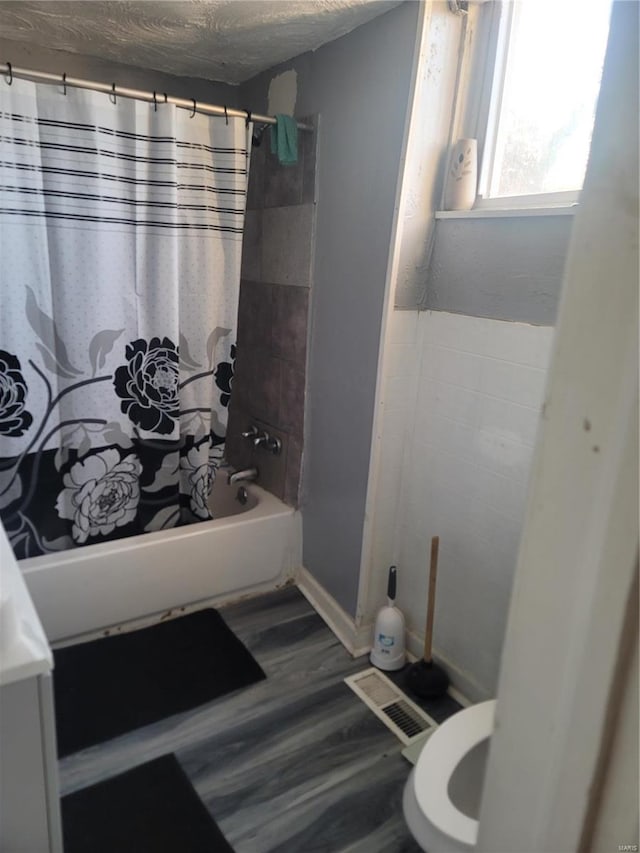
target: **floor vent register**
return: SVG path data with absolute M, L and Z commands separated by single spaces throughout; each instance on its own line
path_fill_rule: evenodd
M 418 739 L 424 741 L 437 727 L 437 723 L 417 705 L 407 698 L 395 684 L 379 670 L 373 667 L 348 677 L 343 680 L 356 694 L 396 736 L 407 747 Z

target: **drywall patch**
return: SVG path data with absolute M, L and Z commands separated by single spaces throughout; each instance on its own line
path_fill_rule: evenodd
M 274 115 L 280 113 L 294 116 L 297 97 L 297 73 L 293 68 L 276 76 L 270 82 L 268 93 L 268 115 Z

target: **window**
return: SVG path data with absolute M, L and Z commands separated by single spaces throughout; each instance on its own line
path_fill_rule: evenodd
M 585 174 L 608 34 L 612 0 L 554 0 L 519 0 L 502 3 L 493 9 L 495 64 L 490 86 L 486 87 L 480 106 L 486 121 L 477 207 L 517 207 L 571 204 L 577 201 Z

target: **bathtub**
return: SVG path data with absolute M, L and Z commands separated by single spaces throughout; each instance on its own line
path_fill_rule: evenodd
M 239 485 L 228 486 L 225 475 L 216 479 L 211 501 L 215 520 L 73 549 L 19 561 L 22 572 L 48 639 L 52 643 L 107 634 L 172 616 L 210 604 L 216 606 L 246 596 L 274 589 L 292 580 L 302 561 L 302 538 L 300 514 L 255 484 L 243 485 L 247 500 L 244 506 L 238 499 Z

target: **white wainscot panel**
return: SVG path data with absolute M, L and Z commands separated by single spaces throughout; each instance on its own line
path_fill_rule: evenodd
M 416 343 L 418 332 L 418 320 L 419 316 L 417 311 L 413 311 L 393 310 L 390 320 L 390 341 L 393 343 Z
M 448 661 L 460 678 L 478 696 L 492 694 L 496 683 L 502 641 L 527 492 L 527 484 L 546 380 L 546 369 L 553 337 L 553 329 L 427 311 L 420 315 L 418 334 L 421 355 L 413 432 L 408 430 L 397 527 L 400 580 L 399 602 L 405 611 L 410 629 L 422 637 L 424 631 L 430 536 L 441 536 L 435 643 L 435 651 Z

